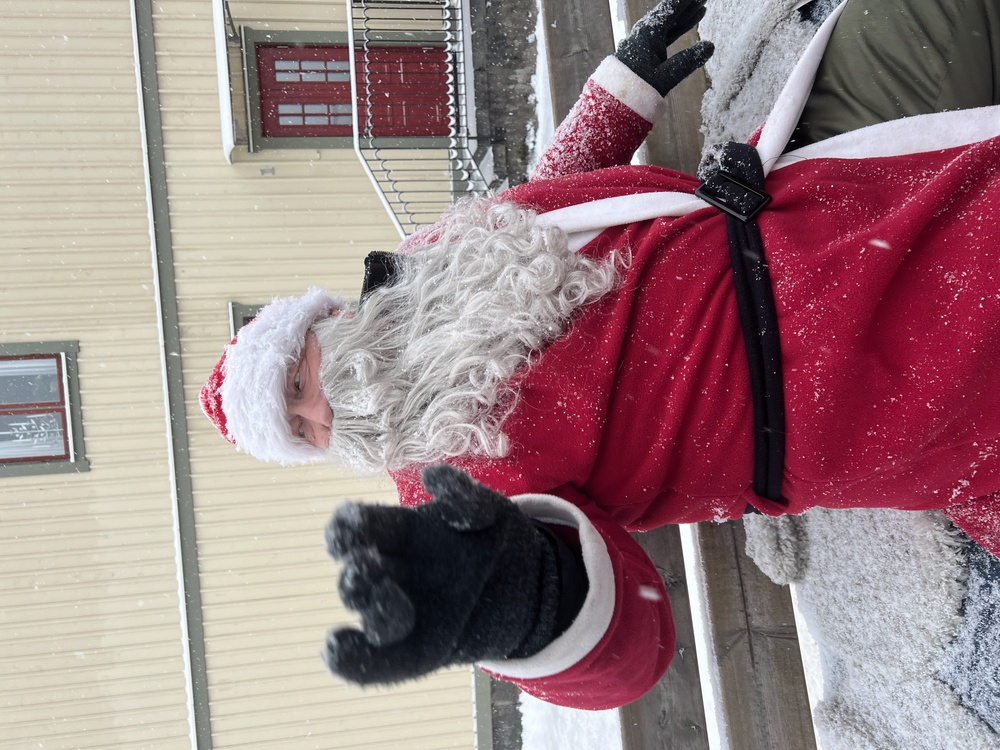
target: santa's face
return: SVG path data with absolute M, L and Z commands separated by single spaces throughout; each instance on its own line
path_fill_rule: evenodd
M 324 450 L 328 447 L 333 420 L 332 411 L 322 389 L 320 379 L 320 348 L 316 337 L 312 331 L 308 331 L 299 357 L 289 367 L 286 375 L 285 394 L 286 410 L 292 435 Z

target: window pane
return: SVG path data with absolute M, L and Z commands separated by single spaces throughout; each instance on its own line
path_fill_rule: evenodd
M 68 452 L 66 448 L 65 431 L 61 412 L 41 412 L 6 415 L 0 415 L 0 460 L 56 458 L 68 458 Z
M 44 358 L 0 359 L 0 404 L 5 405 L 55 404 L 63 403 L 61 377 L 56 356 Z
M 306 114 L 327 114 L 327 105 L 323 104 L 307 104 L 304 109 Z
M 302 114 L 302 105 L 298 104 L 278 104 L 278 114 Z
M 325 66 L 324 62 L 311 60 L 305 60 L 307 61 L 302 61 L 301 66 L 302 69 L 312 71 L 319 70 L 323 70 Z
M 326 80 L 326 74 L 319 72 L 302 72 L 301 75 L 301 80 L 304 82 L 322 82 Z
M 78 404 L 79 390 L 76 379 L 77 342 L 34 342 L 26 344 L 0 344 L 0 477 L 8 477 L 55 473 L 89 471 L 90 465 L 86 458 L 82 431 L 77 429 L 82 420 Z
M 303 123 L 303 118 L 300 116 L 295 116 L 290 115 L 286 116 L 279 116 L 278 120 L 280 125 L 285 126 L 301 126 Z
M 346 82 L 350 80 L 349 72 L 331 72 L 327 74 L 328 81 L 333 82 Z
M 323 115 L 314 115 L 305 117 L 305 125 L 317 125 L 324 126 L 329 124 L 328 116 Z
M 275 60 L 275 70 L 299 70 L 299 62 L 296 60 Z
M 277 72 L 274 79 L 278 82 L 298 82 L 300 79 L 300 74 L 296 72 Z
M 350 63 L 346 60 L 341 61 L 337 60 L 332 60 L 327 62 L 327 69 L 333 71 L 349 71 L 349 67 Z

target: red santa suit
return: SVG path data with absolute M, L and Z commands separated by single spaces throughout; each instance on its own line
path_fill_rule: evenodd
M 662 674 L 674 653 L 674 634 L 666 594 L 651 561 L 626 532 L 667 524 L 740 518 L 750 504 L 766 514 L 800 513 L 814 506 L 944 509 L 959 525 L 996 554 L 1000 551 L 996 502 L 1000 488 L 1000 158 L 1000 108 L 934 114 L 868 127 L 780 156 L 806 96 L 832 20 L 820 31 L 758 138 L 772 203 L 758 218 L 774 288 L 782 348 L 787 434 L 782 503 L 753 494 L 753 415 L 748 372 L 722 213 L 693 198 L 697 179 L 661 168 L 624 166 L 661 111 L 662 99 L 612 57 L 597 70 L 530 181 L 500 197 L 537 210 L 543 220 L 562 226 L 580 252 L 603 257 L 613 248 L 628 249 L 632 259 L 620 288 L 580 311 L 566 332 L 517 377 L 519 401 L 503 427 L 514 448 L 506 458 L 454 461 L 478 480 L 517 499 L 531 516 L 577 529 L 591 586 L 582 611 L 569 630 L 535 657 L 483 666 L 550 702 L 591 709 L 620 705 L 642 695 Z M 415 470 L 394 474 L 403 503 L 427 501 Z

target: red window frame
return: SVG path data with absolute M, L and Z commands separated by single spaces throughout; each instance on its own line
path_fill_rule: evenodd
M 351 137 L 351 94 L 348 46 L 343 44 L 256 44 L 255 48 L 262 134 L 265 138 L 288 137 Z M 362 137 L 447 137 L 453 134 L 453 107 L 448 49 L 438 45 L 384 45 L 356 51 L 357 88 L 359 96 L 358 108 Z
M 19 457 L 0 457 L 0 464 L 36 462 L 59 460 L 70 460 L 72 456 L 70 445 L 70 429 L 68 417 L 68 404 L 63 356 L 57 354 L 35 354 L 37 355 L 0 356 L 0 363 L 7 361 L 46 360 L 54 360 L 56 367 L 56 380 L 59 386 L 58 400 L 54 401 L 0 403 L 0 416 L 19 416 L 54 415 L 58 417 L 61 431 L 62 443 L 62 451 L 58 453 L 42 453 Z

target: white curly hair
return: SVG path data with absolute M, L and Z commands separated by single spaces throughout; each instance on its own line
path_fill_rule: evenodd
M 566 235 L 559 228 L 539 226 L 534 212 L 512 204 L 478 199 L 459 205 L 431 230 L 411 239 L 398 281 L 375 290 L 362 304 L 349 304 L 342 314 L 318 321 L 312 328 L 321 346 L 321 380 L 334 417 L 328 457 L 361 472 L 379 472 L 466 454 L 500 457 L 511 449 L 502 424 L 517 402 L 511 376 L 566 330 L 575 311 L 612 291 L 628 258 L 620 253 L 598 261 L 568 250 Z

